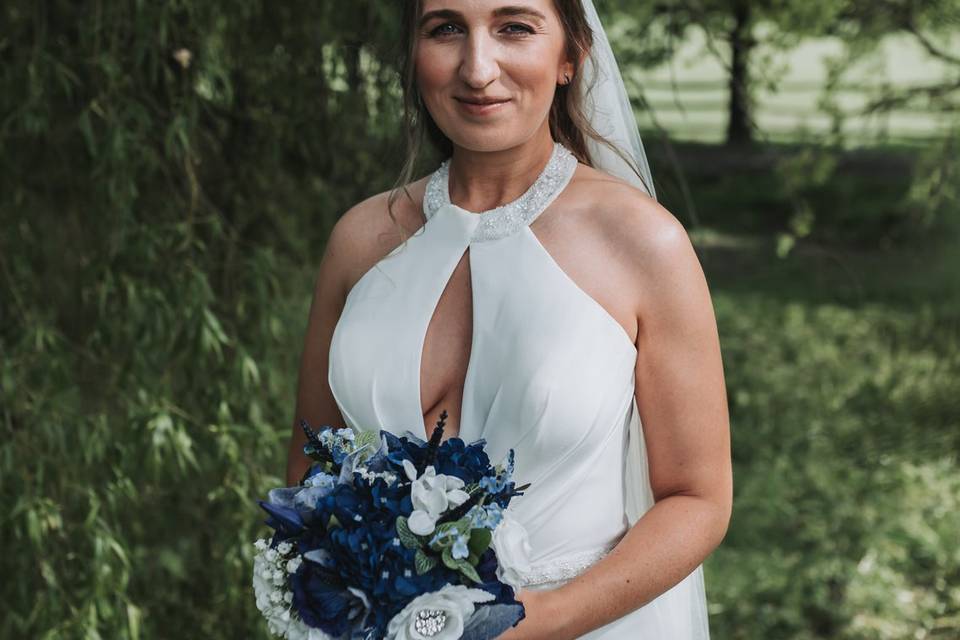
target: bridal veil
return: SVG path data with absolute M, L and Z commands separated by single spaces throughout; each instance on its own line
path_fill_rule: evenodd
M 637 173 L 617 154 L 605 145 L 588 138 L 587 146 L 595 167 L 625 180 L 643 190 L 652 197 L 656 197 L 650 170 L 632 107 L 615 57 L 592 0 L 581 0 L 593 37 L 593 45 L 582 70 L 585 95 L 584 109 L 593 128 L 606 139 L 621 149 L 635 164 Z M 709 640 L 709 627 L 702 563 L 675 586 L 643 607 L 658 630 L 669 631 L 671 640 Z M 631 526 L 654 504 L 639 413 L 635 399 L 630 413 L 629 442 L 624 473 L 627 517 Z

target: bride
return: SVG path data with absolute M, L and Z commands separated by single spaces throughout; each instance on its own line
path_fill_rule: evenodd
M 705 278 L 683 225 L 657 203 L 639 135 L 619 71 L 591 0 L 411 0 L 405 2 L 403 84 L 410 145 L 400 187 L 357 203 L 335 224 L 320 265 L 301 363 L 294 430 L 287 469 L 288 484 L 296 484 L 309 463 L 302 453 L 301 417 L 314 425 L 345 424 L 358 429 L 389 429 L 426 438 L 444 410 L 448 415 L 444 436 L 486 440 L 491 460 L 516 451 L 515 483 L 532 485 L 509 506 L 529 533 L 530 562 L 517 595 L 527 613 L 502 639 L 705 640 L 709 637 L 702 563 L 724 538 L 731 512 L 732 484 L 728 415 L 717 327 Z M 414 182 L 408 179 L 423 136 L 446 158 L 435 171 Z

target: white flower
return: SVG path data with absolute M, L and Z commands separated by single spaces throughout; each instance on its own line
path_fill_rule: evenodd
M 493 530 L 491 543 L 498 561 L 497 578 L 502 582 L 509 585 L 516 591 L 522 586 L 522 576 L 531 570 L 529 559 L 532 549 L 527 532 L 521 523 L 514 518 L 511 511 L 507 508 L 501 512 L 500 524 Z
M 302 556 L 297 556 L 287 561 L 286 566 L 287 572 L 292 574 L 297 572 L 302 562 Z
M 321 630 L 307 626 L 291 608 L 293 597 L 285 579 L 277 582 L 275 578 L 281 567 L 289 562 L 300 561 L 300 555 L 288 561 L 276 553 L 269 554 L 273 549 L 261 548 L 257 545 L 259 551 L 254 557 L 253 585 L 257 608 L 263 615 L 272 634 L 287 640 L 336 640 Z
M 286 541 L 282 541 L 284 542 L 279 543 L 277 547 L 277 551 L 282 555 L 288 555 L 292 549 L 292 545 Z
M 476 603 L 486 602 L 495 599 L 494 595 L 484 590 L 449 584 L 437 591 L 420 595 L 409 603 L 388 622 L 386 640 L 422 640 L 427 637 L 433 640 L 454 640 L 461 637 L 466 622 L 474 612 Z M 425 632 L 424 626 L 433 628 L 437 633 Z
M 408 525 L 413 534 L 428 535 L 434 532 L 437 520 L 448 508 L 457 506 L 469 499 L 469 494 L 461 489 L 465 482 L 456 476 L 437 474 L 433 465 L 427 466 L 422 475 L 418 479 L 415 466 L 405 458 L 402 463 L 407 476 L 413 483 L 411 489 L 411 497 L 414 510 L 408 520 Z

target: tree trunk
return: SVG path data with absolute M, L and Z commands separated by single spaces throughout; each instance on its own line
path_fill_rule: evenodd
M 738 0 L 733 8 L 734 24 L 729 34 L 731 49 L 731 65 L 729 81 L 729 116 L 727 132 L 727 145 L 750 145 L 753 141 L 753 126 L 749 63 L 750 54 L 756 43 L 752 36 L 751 12 L 748 0 Z

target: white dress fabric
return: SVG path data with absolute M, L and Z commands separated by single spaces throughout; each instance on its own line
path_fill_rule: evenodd
M 421 358 L 427 328 L 443 290 L 464 252 L 469 249 L 473 312 L 472 344 L 465 381 L 458 437 L 469 443 L 483 437 L 492 463 L 503 460 L 511 448 L 515 451 L 514 482 L 531 486 L 510 502 L 510 512 L 527 530 L 532 549 L 532 570 L 524 576 L 524 589 L 556 589 L 603 557 L 653 503 L 635 397 L 636 348 L 621 325 L 561 269 L 528 226 L 565 188 L 578 165 L 575 155 L 558 142 L 546 167 L 526 192 L 511 203 L 477 214 L 450 203 L 448 187 L 449 158 L 429 178 L 422 207 L 427 224 L 363 275 L 348 294 L 330 345 L 328 381 L 344 420 L 355 429 L 385 429 L 399 436 L 408 431 L 426 439 L 419 389 Z M 674 587 L 635 611 L 580 637 L 592 640 L 705 640 L 709 637 L 702 565 Z

